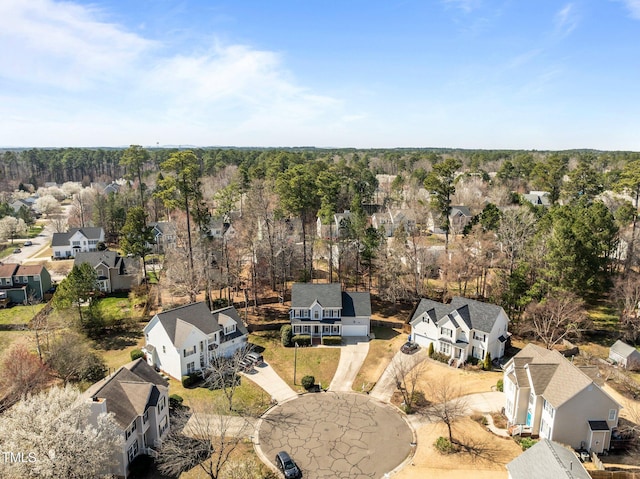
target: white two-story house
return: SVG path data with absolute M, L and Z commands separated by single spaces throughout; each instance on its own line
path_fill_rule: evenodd
M 162 441 L 168 433 L 170 426 L 169 417 L 168 382 L 141 358 L 120 367 L 115 373 L 91 386 L 83 395 L 89 404 L 92 422 L 97 425 L 99 415 L 112 413 L 122 435 L 122 446 L 114 458 L 114 466 L 109 473 L 126 479 L 129 474 L 129 465 L 139 455 L 144 454 L 157 457 L 157 450 L 162 446 Z
M 317 339 L 321 340 L 322 336 L 368 337 L 370 332 L 371 303 L 369 292 L 342 292 L 339 283 L 325 284 L 295 283 L 292 287 L 290 317 L 293 334 L 306 334 L 311 336 L 312 340 Z
M 504 371 L 505 414 L 513 432 L 524 432 L 570 446 L 576 449 L 585 449 L 598 453 L 609 449 L 613 429 L 617 427 L 620 405 L 600 387 L 597 367 L 577 367 L 556 351 L 546 349 L 532 344 L 529 344 L 505 364 Z
M 51 246 L 53 251 L 53 259 L 62 259 L 74 257 L 78 252 L 93 252 L 97 251 L 97 244 L 104 241 L 104 229 L 96 227 L 87 227 L 83 228 L 73 228 L 64 233 L 53 233 Z
M 422 299 L 416 308 L 410 321 L 412 340 L 425 347 L 433 343 L 434 351 L 451 357 L 450 364 L 463 365 L 469 356 L 483 361 L 488 352 L 493 360 L 504 356 L 505 345 L 509 335 L 508 330 L 509 319 L 504 311 L 500 306 L 460 297 L 454 297 L 449 305 L 428 299 Z
M 204 301 L 190 304 L 156 314 L 144 328 L 145 345 L 142 349 L 146 355 L 148 364 L 165 372 L 174 378 L 179 379 L 186 375 L 206 369 L 214 356 L 230 356 L 237 350 L 246 345 L 248 333 L 237 311 L 233 306 L 211 311 Z

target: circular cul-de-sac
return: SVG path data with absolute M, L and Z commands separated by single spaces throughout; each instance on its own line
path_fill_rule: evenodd
M 414 437 L 412 430 L 397 410 L 391 406 L 380 403 L 367 396 L 353 393 L 328 393 L 305 394 L 297 399 L 286 402 L 269 411 L 262 419 L 259 429 L 259 442 L 257 446 L 272 464 L 277 453 L 283 450 L 289 453 L 299 466 L 305 479 L 327 479 L 331 478 L 350 479 L 379 478 L 399 465 L 413 452 L 412 444 Z

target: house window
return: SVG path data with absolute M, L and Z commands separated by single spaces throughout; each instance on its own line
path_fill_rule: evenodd
M 617 412 L 616 409 L 610 409 L 608 419 L 610 421 L 615 421 L 617 416 Z
M 226 334 L 231 334 L 236 331 L 236 325 L 235 323 L 225 327 L 224 332 Z
M 195 362 L 191 362 L 187 364 L 187 373 L 190 374 L 194 372 L 195 370 Z
M 548 437 L 547 431 L 548 427 L 544 419 L 542 419 L 540 425 L 540 435 L 545 438 Z
M 136 440 L 131 446 L 128 450 L 128 456 L 129 462 L 132 462 L 135 457 L 137 456 L 138 452 L 138 443 L 137 438 Z
M 183 357 L 187 357 L 191 355 L 196 353 L 196 346 L 195 344 L 192 348 L 186 349 L 183 350 Z
M 446 343 L 440 343 L 440 352 L 446 354 L 450 354 L 451 350 L 451 348 L 450 344 Z
M 165 355 L 166 353 L 166 347 L 164 344 L 162 347 L 162 351 Z
M 54 257 L 59 257 L 61 256 L 61 252 L 59 251 L 55 251 L 54 255 L 56 256 Z
M 533 393 L 530 393 L 529 402 L 529 404 L 534 404 L 535 400 L 535 397 Z
M 137 426 L 136 425 L 136 421 L 134 420 L 131 427 L 125 431 L 125 438 L 127 439 L 132 435 L 134 431 L 136 431 Z
M 168 427 L 168 420 L 166 415 L 162 420 L 160 425 L 158 426 L 159 430 L 159 435 L 163 435 L 162 434 Z
M 28 282 L 28 278 L 26 276 L 22 276 L 22 283 L 26 283 L 25 284 Z
M 340 331 L 340 327 L 337 325 L 333 325 L 332 328 L 332 333 L 337 333 L 338 335 Z
M 145 425 L 148 421 L 148 410 L 149 409 L 145 410 L 143 417 L 143 422 Z
M 81 244 L 80 241 L 73 241 L 72 244 L 72 246 L 76 247 L 80 247 Z
M 165 402 L 165 397 L 163 396 L 161 401 L 159 401 L 158 406 L 158 412 L 162 412 L 164 408 L 166 403 Z
M 554 409 L 546 399 L 545 398 L 543 405 L 544 403 L 544 409 L 549 415 L 552 419 L 554 416 Z
M 442 335 L 450 337 L 453 337 L 453 330 L 443 327 L 441 327 L 441 331 L 440 331 Z
M 319 319 L 319 313 L 316 309 L 316 311 L 314 311 L 314 319 Z

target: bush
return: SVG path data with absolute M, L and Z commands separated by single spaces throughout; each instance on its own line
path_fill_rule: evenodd
M 487 352 L 486 356 L 485 356 L 483 368 L 486 371 L 491 371 L 492 369 L 492 365 L 491 356 L 489 352 Z
M 171 394 L 169 398 L 169 404 L 170 408 L 174 409 L 181 406 L 183 402 L 183 398 L 180 395 L 176 394 Z
M 302 378 L 301 383 L 305 390 L 309 390 L 313 388 L 315 385 L 315 377 L 310 375 L 307 375 Z
M 450 454 L 455 452 L 455 448 L 453 444 L 447 438 L 440 436 L 436 441 L 434 445 L 439 452 L 443 454 Z
M 299 347 L 307 346 L 311 346 L 311 336 L 309 335 L 296 335 L 292 337 L 292 342 L 295 346 L 296 342 Z
M 432 341 L 429 345 L 428 350 L 428 356 L 431 358 L 433 358 L 435 350 L 434 349 L 434 345 Z
M 479 362 L 479 359 L 472 356 L 468 356 L 465 362 L 468 364 L 475 366 L 477 366 Z
M 196 373 L 193 373 L 189 375 L 182 376 L 182 386 L 186 388 L 187 388 L 198 382 L 201 378 L 200 374 Z
M 282 345 L 285 347 L 289 347 L 293 346 L 292 339 L 292 329 L 291 325 L 283 325 L 281 329 L 281 337 Z
M 340 336 L 323 336 L 322 339 L 322 344 L 325 345 L 341 345 L 342 343 L 342 337 Z
M 132 361 L 136 360 L 137 359 L 142 358 L 144 357 L 144 353 L 139 349 L 135 349 L 131 351 L 130 356 Z
M 537 441 L 529 437 L 525 437 L 520 439 L 519 444 L 521 447 L 523 451 L 525 451 L 537 443 Z
M 496 387 L 497 391 L 502 392 L 503 392 L 503 379 L 499 379 L 497 382 Z
M 482 414 L 473 414 L 472 416 L 471 414 L 471 419 L 476 422 L 482 425 L 482 426 L 486 426 L 488 425 L 488 421 L 486 417 Z
M 439 362 L 448 363 L 448 362 L 450 358 L 448 355 L 442 353 L 434 352 L 432 356 L 431 355 L 432 359 L 439 361 Z

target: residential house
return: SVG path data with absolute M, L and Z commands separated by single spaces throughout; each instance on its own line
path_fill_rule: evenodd
M 147 364 L 142 357 L 121 367 L 113 374 L 91 386 L 83 395 L 90 406 L 92 422 L 96 425 L 100 414 L 112 414 L 122 436 L 122 448 L 115 454 L 114 467 L 109 472 L 115 476 L 127 478 L 129 474 L 129 465 L 139 455 L 144 454 L 157 457 L 157 452 L 170 429 L 169 412 L 168 381 Z
M 32 300 L 38 301 L 42 301 L 46 292 L 51 288 L 52 284 L 51 277 L 44 265 L 23 265 L 12 263 L 0 264 L 0 307 L 5 307 L 9 304 L 13 303 L 20 304 L 25 304 Z
M 550 192 L 540 191 L 531 191 L 527 194 L 523 194 L 522 199 L 531 203 L 534 205 L 547 207 L 551 206 Z
M 509 479 L 542 479 L 546 478 L 587 479 L 591 479 L 591 477 L 582 464 L 574 452 L 568 448 L 555 442 L 546 439 L 542 439 L 506 465 Z
M 370 332 L 371 302 L 369 292 L 343 292 L 339 283 L 324 284 L 296 283 L 292 285 L 290 319 L 294 335 L 301 334 L 311 335 L 312 340 L 320 340 L 324 336 L 368 337 Z
M 617 428 L 620 405 L 601 388 L 596 367 L 577 367 L 556 351 L 546 349 L 529 343 L 516 355 L 505 364 L 504 371 L 505 414 L 512 431 L 528 433 L 577 448 L 600 453 L 609 449 L 613 429 Z
M 461 234 L 466 226 L 470 223 L 473 218 L 472 214 L 467 206 L 457 205 L 459 206 L 451 206 L 449 214 L 449 234 Z M 444 234 L 445 232 L 442 227 L 442 223 L 438 221 L 438 217 L 432 213 L 429 213 L 427 220 L 427 229 L 434 234 Z
M 640 369 L 640 351 L 618 339 L 611 347 L 609 354 L 609 359 L 623 368 L 631 370 L 636 370 Z
M 237 311 L 233 306 L 211 311 L 205 302 L 197 302 L 156 314 L 144 328 L 145 344 L 143 350 L 146 354 L 149 365 L 159 369 L 176 378 L 206 369 L 215 356 L 229 356 L 246 345 L 248 333 Z
M 495 305 L 461 297 L 454 297 L 450 303 L 446 304 L 427 299 L 421 299 L 410 320 L 412 340 L 425 347 L 433 344 L 435 352 L 447 355 L 450 359 L 449 363 L 459 367 L 466 362 L 468 356 L 483 361 L 488 352 L 493 360 L 504 356 L 505 346 L 509 336 L 508 329 L 509 319 L 502 307 Z
M 84 263 L 88 263 L 96 270 L 98 278 L 98 286 L 101 291 L 107 293 L 130 291 L 134 287 L 140 284 L 141 279 L 141 275 L 139 263 L 139 258 L 124 258 L 114 251 L 105 250 L 101 251 L 81 253 L 76 253 L 74 261 L 74 266 Z
M 149 247 L 157 254 L 163 253 L 176 246 L 176 224 L 173 222 L 153 222 L 148 225 L 152 228 L 152 230 L 154 237 L 154 243 L 146 245 Z
M 371 225 L 378 230 L 383 230 L 386 237 L 391 237 L 400 226 L 402 225 L 407 232 L 413 231 L 416 227 L 416 214 L 414 210 L 408 209 L 400 209 L 398 210 L 387 210 L 386 212 L 378 213 L 374 213 L 371 217 Z
M 336 239 L 347 235 L 351 213 L 348 209 L 343 212 L 334 214 L 331 224 L 324 224 L 319 216 L 317 219 L 316 226 L 316 233 L 319 238 L 329 238 Z
M 82 252 L 92 252 L 97 251 L 97 244 L 104 241 L 104 229 L 97 227 L 87 227 L 83 228 L 73 228 L 64 233 L 53 233 L 52 240 L 53 259 L 63 259 L 75 257 L 76 254 Z

